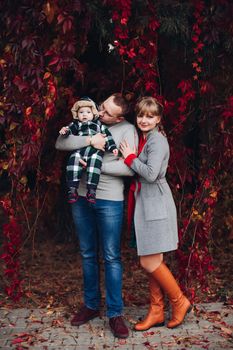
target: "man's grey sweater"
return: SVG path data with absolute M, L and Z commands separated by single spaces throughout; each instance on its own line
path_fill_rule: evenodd
M 100 178 L 96 194 L 97 199 L 120 201 L 124 199 L 124 193 L 123 195 L 124 187 L 123 176 L 133 176 L 134 172 L 125 165 L 123 160 L 109 152 L 105 152 L 102 165 Z M 135 127 L 131 124 L 124 120 L 124 121 L 108 127 L 109 131 L 110 131 L 117 146 L 124 140 L 127 140 L 130 146 L 137 149 L 138 143 L 138 136 Z M 86 146 L 86 136 L 78 136 L 70 135 L 67 139 L 60 136 L 58 138 L 55 145 L 56 149 L 66 151 L 73 151 Z M 82 176 L 78 192 L 80 196 L 86 196 L 86 176 Z

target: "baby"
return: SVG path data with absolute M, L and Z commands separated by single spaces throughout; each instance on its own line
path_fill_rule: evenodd
M 75 203 L 78 198 L 78 190 L 80 179 L 81 179 L 84 167 L 79 161 L 82 159 L 88 164 L 85 168 L 87 173 L 87 192 L 86 197 L 89 202 L 94 203 L 96 202 L 96 190 L 98 185 L 101 169 L 104 151 L 96 149 L 91 146 L 91 140 L 90 142 L 90 146 L 84 147 L 73 152 L 70 157 L 66 169 L 66 174 L 68 189 L 68 203 Z M 106 140 L 105 149 L 111 152 L 116 156 L 118 155 L 118 150 L 110 132 L 99 120 L 97 107 L 93 100 L 88 97 L 83 97 L 74 104 L 71 110 L 73 117 L 72 123 L 62 128 L 59 133 L 67 138 L 70 134 L 82 136 L 91 136 L 99 133 L 106 134 Z

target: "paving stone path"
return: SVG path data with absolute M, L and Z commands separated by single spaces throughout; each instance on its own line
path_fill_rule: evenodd
M 147 308 L 125 308 L 125 317 L 130 329 L 130 335 L 128 339 L 122 340 L 113 337 L 108 325 L 108 319 L 104 316 L 95 319 L 80 327 L 72 327 L 70 324 L 70 317 L 65 309 L 11 309 L 0 308 L 0 350 L 7 350 L 13 349 L 18 350 L 96 350 L 105 349 L 109 350 L 113 349 L 146 350 L 160 349 L 183 350 L 187 349 L 196 350 L 205 349 L 212 350 L 233 349 L 233 306 L 220 303 L 196 304 L 194 311 L 187 316 L 183 325 L 170 331 L 167 327 L 153 328 L 146 332 L 135 332 L 132 330 L 134 322 L 141 316 L 145 314 Z

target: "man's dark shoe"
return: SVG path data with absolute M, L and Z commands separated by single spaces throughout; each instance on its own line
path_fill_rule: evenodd
M 119 338 L 123 338 L 123 339 L 128 337 L 129 336 L 129 332 L 127 327 L 125 324 L 124 320 L 122 316 L 116 316 L 118 317 L 113 317 L 109 319 L 109 324 L 112 332 L 115 337 Z
M 100 314 L 99 310 L 96 310 L 90 309 L 85 306 L 83 306 L 83 307 L 79 312 L 75 314 L 71 321 L 71 325 L 74 326 L 79 326 L 83 324 L 84 324 L 90 320 L 94 319 L 94 318 L 99 316 Z

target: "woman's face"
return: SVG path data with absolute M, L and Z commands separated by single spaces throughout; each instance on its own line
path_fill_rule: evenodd
M 160 121 L 161 117 L 156 115 L 149 114 L 145 114 L 143 115 L 137 116 L 137 124 L 138 128 L 142 131 L 143 134 L 147 134 L 149 131 L 153 130 Z

